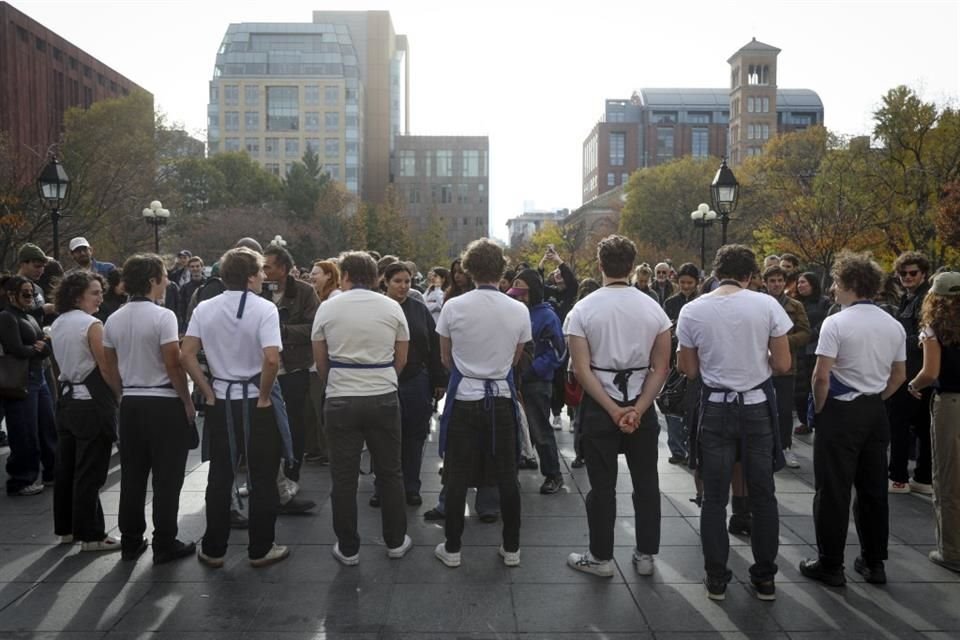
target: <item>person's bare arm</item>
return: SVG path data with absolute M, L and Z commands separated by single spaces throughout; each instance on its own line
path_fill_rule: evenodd
M 259 393 L 257 404 L 258 409 L 272 406 L 271 394 L 280 366 L 280 349 L 276 346 L 263 347 L 263 356 L 262 360 Z
M 641 393 L 634 406 L 638 417 L 642 416 L 652 405 L 663 386 L 669 373 L 670 365 L 671 333 L 669 329 L 660 333 L 655 339 L 650 358 L 649 368 L 641 389 Z
M 688 379 L 693 380 L 699 376 L 699 357 L 697 348 L 693 348 L 681 346 L 678 355 L 677 366 L 679 371 L 685 375 Z
M 202 344 L 199 338 L 192 336 L 184 336 L 180 351 L 180 364 L 193 381 L 204 397 L 206 404 L 212 406 L 215 402 L 215 395 L 212 387 L 208 381 L 199 364 L 198 355 L 201 348 Z
M 325 384 L 329 373 L 329 368 L 328 349 L 325 340 L 312 340 L 313 350 L 313 354 L 318 376 L 322 383 Z
M 910 381 L 911 393 L 915 398 L 921 398 L 921 391 L 934 383 L 938 378 L 940 373 L 942 354 L 942 349 L 938 340 L 931 338 L 927 338 L 922 340 L 923 358 L 923 363 L 921 371 Z
M 394 348 L 394 368 L 398 376 L 406 365 L 408 357 L 409 341 L 405 340 L 403 341 L 396 341 Z
M 449 371 L 451 371 L 453 366 L 452 353 L 452 342 L 450 338 L 442 335 L 439 335 L 439 342 L 442 365 Z M 515 356 L 514 361 L 514 365 L 518 360 L 519 356 Z
M 769 359 L 769 363 L 774 375 L 782 375 L 790 373 L 792 362 L 790 347 L 788 337 L 786 335 L 782 336 L 769 338 L 768 346 L 770 354 Z
M 891 374 L 886 387 L 880 396 L 885 400 L 894 394 L 906 380 L 906 374 L 905 361 L 901 361 L 892 363 Z
M 830 373 L 835 363 L 835 358 L 819 355 L 815 364 L 811 382 L 811 388 L 813 393 L 815 413 L 819 413 L 825 404 L 829 390 L 829 383 Z
M 633 407 L 621 407 L 614 402 L 605 391 L 602 384 L 590 366 L 591 355 L 587 339 L 581 336 L 569 335 L 568 339 L 570 347 L 570 356 L 572 360 L 576 377 L 586 393 L 605 410 L 614 422 L 619 426 L 621 421 L 626 414 L 635 411 Z

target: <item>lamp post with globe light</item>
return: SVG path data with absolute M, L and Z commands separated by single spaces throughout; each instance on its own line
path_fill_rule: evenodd
M 170 216 L 170 211 L 163 208 L 162 204 L 159 200 L 155 200 L 150 203 L 149 207 L 143 209 L 142 214 L 145 220 L 154 227 L 155 253 L 159 254 L 159 227 L 166 224 Z
M 722 232 L 721 245 L 727 244 L 727 227 L 730 215 L 735 210 L 739 194 L 739 185 L 732 171 L 728 166 L 724 157 L 711 185 L 711 198 L 714 209 L 719 213 Z
M 55 155 L 51 155 L 51 159 L 41 172 L 36 181 L 39 196 L 51 211 L 53 250 L 53 258 L 59 261 L 59 220 L 61 216 L 60 210 L 69 192 L 70 180 L 63 166 L 57 159 Z
M 690 216 L 695 226 L 701 230 L 700 257 L 700 261 L 701 273 L 705 268 L 705 234 L 706 228 L 712 226 L 717 217 L 717 213 L 711 209 L 706 203 L 701 203 L 695 211 L 691 212 Z

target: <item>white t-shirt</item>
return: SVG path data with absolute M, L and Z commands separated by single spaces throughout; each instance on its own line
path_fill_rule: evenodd
M 124 396 L 178 397 L 175 390 L 168 386 L 171 382 L 164 364 L 160 348 L 164 345 L 178 342 L 178 324 L 175 314 L 170 310 L 147 301 L 135 301 L 126 304 L 109 316 L 104 328 L 103 345 L 116 351 Z
M 236 318 L 243 291 L 226 291 L 221 294 L 198 304 L 189 323 L 186 335 L 200 339 L 212 375 L 223 380 L 246 380 L 262 372 L 263 349 L 270 347 L 282 348 L 278 309 L 276 305 L 252 292 L 248 292 L 242 318 Z M 227 382 L 215 379 L 213 386 L 216 399 L 226 399 Z M 231 390 L 231 400 L 243 399 L 243 385 L 234 384 Z M 259 392 L 254 384 L 247 386 L 248 397 L 256 398 Z
M 479 400 L 485 397 L 484 380 L 494 380 L 497 388 L 496 396 L 512 397 L 506 379 L 512 367 L 517 346 L 533 339 L 529 311 L 525 305 L 496 290 L 476 289 L 447 301 L 442 308 L 436 330 L 439 335 L 450 338 L 452 342 L 452 358 L 457 369 L 464 377 L 458 387 L 455 399 L 468 401 Z
M 767 400 L 762 390 L 749 391 L 772 376 L 772 370 L 769 364 L 769 339 L 786 335 L 794 324 L 776 299 L 766 294 L 745 290 L 728 295 L 706 294 L 683 306 L 679 315 L 676 333 L 680 347 L 697 348 L 702 381 L 709 386 L 744 393 L 744 404 L 757 404 Z M 710 394 L 709 400 L 719 402 L 724 400 L 723 393 Z M 728 394 L 727 400 L 734 400 L 735 394 Z
M 672 324 L 665 312 L 653 298 L 633 287 L 603 287 L 577 303 L 567 316 L 564 326 L 564 335 L 586 338 L 590 349 L 591 366 L 606 369 L 622 370 L 641 367 L 649 367 L 651 353 L 655 339 L 661 333 L 670 329 Z M 616 376 L 613 372 L 593 370 L 606 392 L 612 399 L 623 400 L 623 394 L 614 382 Z M 635 399 L 640 393 L 648 370 L 632 372 L 628 382 L 628 400 Z
M 365 289 L 351 289 L 325 301 L 320 305 L 313 323 L 312 340 L 326 342 L 329 359 L 335 362 L 362 364 L 385 364 L 394 362 L 396 342 L 409 341 L 409 329 L 402 309 L 397 302 L 380 293 Z M 326 397 L 369 396 L 388 394 L 397 390 L 397 374 L 393 365 L 375 368 L 361 369 L 331 367 L 327 378 Z
M 53 353 L 60 368 L 59 380 L 74 383 L 73 398 L 79 400 L 90 400 L 91 396 L 85 385 L 80 384 L 96 367 L 96 362 L 89 346 L 88 332 L 91 326 L 100 323 L 99 319 L 79 309 L 75 309 L 58 316 L 51 327 L 51 337 Z
M 815 354 L 836 359 L 831 372 L 840 382 L 858 391 L 836 396 L 837 400 L 850 401 L 863 394 L 880 394 L 886 387 L 893 363 L 906 360 L 906 335 L 902 325 L 885 311 L 873 304 L 858 304 L 845 308 L 840 312 L 826 318 L 822 324 Z

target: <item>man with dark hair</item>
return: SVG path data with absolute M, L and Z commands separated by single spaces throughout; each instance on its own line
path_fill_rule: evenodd
M 445 524 L 446 541 L 436 546 L 435 555 L 446 567 L 460 567 L 465 498 L 468 486 L 499 486 L 503 533 L 499 553 L 507 567 L 520 564 L 519 538 L 521 505 L 517 480 L 518 436 L 516 392 L 511 370 L 519 359 L 525 343 L 532 339 L 529 315 L 524 305 L 500 293 L 497 284 L 505 267 L 502 249 L 490 239 L 484 238 L 469 243 L 461 264 L 478 287 L 444 303 L 437 326 L 443 364 L 451 373 L 440 429 L 440 454 L 444 459 L 443 473 L 446 487 Z
M 653 556 L 659 552 L 661 515 L 657 463 L 657 444 L 659 429 L 654 402 L 668 374 L 670 355 L 670 321 L 657 302 L 628 283 L 636 252 L 633 242 L 623 236 L 610 236 L 599 242 L 598 255 L 604 287 L 579 301 L 566 320 L 565 327 L 575 374 L 585 392 L 580 409 L 581 438 L 580 451 L 586 463 L 591 488 L 586 498 L 590 540 L 588 552 L 569 554 L 568 565 L 577 570 L 604 577 L 613 576 L 614 529 L 617 515 L 616 492 L 619 453 L 625 453 L 632 481 L 635 537 L 633 561 L 639 575 L 653 575 Z
M 188 313 L 188 309 L 194 293 L 203 286 L 206 281 L 204 274 L 204 267 L 203 260 L 197 256 L 193 256 L 189 258 L 186 267 L 186 271 L 189 278 L 187 282 L 180 287 L 178 298 L 178 318 L 180 322 L 180 327 L 181 333 L 185 332 L 189 318 Z
M 182 289 L 191 279 L 191 274 L 189 268 L 189 263 L 193 256 L 189 250 L 183 249 L 177 253 L 175 266 L 168 272 L 168 277 L 170 281 L 176 284 Z
M 780 256 L 779 267 L 783 270 L 785 277 L 786 277 L 798 272 L 800 264 L 800 260 L 796 255 L 789 253 L 785 253 Z
M 181 365 L 177 320 L 173 312 L 154 303 L 166 290 L 167 276 L 163 263 L 157 255 L 133 255 L 123 266 L 122 281 L 131 301 L 110 315 L 104 327 L 103 344 L 108 378 L 122 380 L 123 392 L 119 415 L 121 446 L 121 490 L 119 512 L 122 559 L 135 560 L 146 548 L 144 510 L 148 477 L 153 476 L 153 564 L 161 564 L 192 555 L 197 547 L 193 542 L 185 543 L 177 539 L 177 515 L 188 450 L 197 444 L 192 442 L 196 412 L 187 384 L 186 375 Z
M 309 383 L 309 368 L 313 363 L 311 335 L 315 315 L 319 306 L 319 300 L 313 286 L 292 276 L 293 258 L 285 248 L 271 244 L 264 252 L 264 272 L 266 276 L 262 296 L 277 305 L 283 346 L 280 371 L 277 378 L 281 388 L 291 431 L 294 461 L 282 471 L 287 480 L 293 483 L 299 482 L 301 466 L 305 448 L 306 420 L 305 412 L 307 407 Z M 312 501 L 293 498 L 281 501 L 280 513 L 300 513 L 316 506 Z M 296 488 L 290 487 L 286 493 L 297 494 Z
M 578 288 L 578 282 L 570 266 L 566 264 L 553 245 L 550 245 L 539 263 L 537 271 L 543 283 L 543 300 L 552 306 L 562 324 L 575 302 Z M 561 414 L 564 404 L 564 386 L 566 374 L 566 357 L 556 369 L 552 383 L 550 407 L 553 418 L 553 428 L 557 430 L 561 429 Z M 548 261 L 553 262 L 557 267 L 548 273 L 544 268 Z M 515 273 L 521 273 L 525 268 L 519 265 Z
M 783 464 L 775 424 L 777 408 L 771 375 L 787 373 L 792 365 L 787 335 L 792 323 L 780 304 L 769 296 L 745 289 L 757 268 L 753 251 L 743 245 L 725 245 L 718 250 L 714 267 L 721 286 L 683 307 L 677 323 L 678 367 L 689 378 L 702 378 L 698 450 L 693 452 L 704 484 L 700 528 L 706 575 L 704 582 L 709 599 L 723 600 L 732 573 L 728 570 L 729 540 L 726 528 L 726 510 L 735 463 L 738 457 L 743 466 L 753 518 L 751 544 L 755 561 L 749 571 L 755 594 L 761 600 L 774 600 L 779 523 L 773 471 Z
M 764 271 L 763 280 L 767 293 L 781 305 L 793 324 L 787 335 L 791 354 L 791 371 L 782 375 L 774 375 L 773 382 L 777 397 L 779 434 L 786 465 L 792 468 L 799 468 L 800 464 L 792 450 L 794 390 L 797 365 L 801 349 L 809 342 L 811 335 L 810 323 L 802 303 L 788 296 L 785 291 L 787 273 L 780 266 L 771 266 Z
M 205 427 L 210 443 L 210 465 L 206 498 L 206 530 L 198 557 L 207 566 L 218 568 L 224 565 L 230 528 L 231 493 L 241 451 L 245 456 L 248 470 L 249 506 L 249 558 L 252 566 L 261 567 L 280 561 L 289 556 L 289 548 L 274 544 L 275 524 L 279 500 L 276 481 L 282 450 L 288 448 L 275 417 L 271 395 L 279 368 L 282 343 L 277 307 L 259 296 L 264 278 L 262 257 L 249 248 L 229 250 L 220 261 L 220 272 L 227 291 L 199 304 L 195 309 L 183 341 L 181 362 L 203 395 L 207 405 Z M 212 386 L 200 367 L 197 355 L 203 348 L 213 382 Z M 282 451 L 290 459 L 293 453 Z
M 108 273 L 116 268 L 113 263 L 105 262 L 99 262 L 93 258 L 93 249 L 85 237 L 76 237 L 71 239 L 68 246 L 71 254 L 77 266 L 67 272 L 67 274 L 79 270 L 85 270 L 100 274 L 105 277 Z
M 351 566 L 359 563 L 360 539 L 357 528 L 357 490 L 362 450 L 365 441 L 371 455 L 380 498 L 383 537 L 389 558 L 401 559 L 412 547 L 412 540 L 406 533 L 405 495 L 401 463 L 401 418 L 398 394 L 398 375 L 406 365 L 410 335 L 407 322 L 399 303 L 371 289 L 378 277 L 376 264 L 366 252 L 351 252 L 340 257 L 341 294 L 326 300 L 317 313 L 312 328 L 313 352 L 319 378 L 326 383 L 324 420 L 330 456 L 331 496 L 334 530 L 338 540 L 331 553 L 342 565 Z
M 932 389 L 926 389 L 919 399 L 913 397 L 906 388 L 902 387 L 893 395 L 888 404 L 890 427 L 889 493 L 906 493 L 915 492 L 926 495 L 932 495 L 931 439 L 929 434 L 930 426 L 930 413 L 929 409 Z M 899 303 L 896 315 L 905 332 L 906 372 L 907 379 L 913 379 L 922 368 L 922 350 L 920 346 L 920 313 L 923 300 L 930 288 L 928 280 L 930 264 L 926 256 L 920 252 L 909 251 L 899 255 L 894 264 L 894 269 L 899 277 L 904 293 Z M 909 478 L 908 463 L 913 438 L 917 439 L 916 462 L 913 478 Z
M 832 270 L 836 300 L 843 310 L 826 318 L 821 328 L 812 383 L 813 389 L 816 435 L 814 446 L 815 492 L 813 510 L 819 558 L 800 562 L 801 574 L 833 586 L 846 584 L 843 569 L 852 487 L 857 489 L 853 506 L 861 553 L 854 563 L 855 570 L 871 583 L 884 585 L 889 525 L 886 452 L 889 439 L 889 426 L 884 403 L 906 380 L 905 329 L 872 302 L 884 278 L 881 269 L 866 255 L 846 254 L 837 259 Z
M 676 337 L 675 338 L 676 325 L 682 308 L 697 297 L 700 271 L 693 263 L 683 263 L 677 273 L 678 292 L 667 299 L 664 303 L 664 310 L 672 324 L 671 366 L 675 367 Z M 683 404 L 682 413 L 675 415 L 665 414 L 668 435 L 667 444 L 671 454 L 668 463 L 673 464 L 682 464 L 688 461 L 688 424 L 692 416 L 688 415 L 696 403 L 694 395 L 697 391 L 696 385 L 687 383 L 685 396 L 689 397 Z

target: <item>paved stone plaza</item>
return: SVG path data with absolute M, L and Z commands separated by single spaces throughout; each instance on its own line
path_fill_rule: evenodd
M 319 503 L 315 515 L 280 517 L 276 540 L 292 547 L 291 559 L 266 569 L 252 569 L 246 561 L 246 532 L 233 532 L 225 569 L 211 570 L 190 559 L 153 568 L 149 551 L 135 563 L 120 562 L 119 554 L 80 553 L 78 546 L 57 546 L 53 533 L 52 490 L 35 497 L 0 497 L 0 638 L 162 638 L 171 640 L 228 638 L 372 640 L 376 639 L 655 638 L 960 638 L 960 576 L 930 563 L 925 556 L 935 543 L 930 500 L 914 495 L 891 495 L 891 541 L 887 586 L 869 586 L 850 568 L 846 588 L 830 589 L 800 577 L 796 563 L 815 554 L 812 516 L 812 450 L 807 440 L 794 443 L 802 469 L 781 471 L 776 478 L 782 526 L 776 603 L 754 600 L 747 587 L 750 552 L 746 539 L 732 539 L 730 565 L 735 577 L 724 603 L 709 602 L 703 590 L 697 507 L 688 501 L 694 491 L 691 472 L 668 464 L 664 432 L 661 436 L 662 545 L 653 577 L 638 577 L 630 563 L 633 525 L 629 478 L 622 460 L 616 557 L 619 572 L 610 580 L 574 572 L 564 564 L 568 552 L 585 550 L 588 536 L 583 499 L 589 487 L 585 469 L 571 470 L 572 436 L 565 430 L 560 435 L 567 487 L 555 496 L 539 495 L 540 473 L 524 470 L 520 475 L 523 493 L 522 565 L 506 569 L 497 554 L 500 526 L 467 519 L 461 568 L 444 568 L 433 556 L 433 547 L 443 539 L 442 525 L 424 522 L 421 513 L 434 506 L 440 486 L 435 442 L 428 444 L 422 508 L 409 508 L 409 532 L 416 546 L 404 560 L 388 560 L 380 537 L 379 512 L 366 504 L 373 486 L 370 476 L 361 477 L 359 502 L 362 543 L 360 566 L 343 568 L 330 555 L 333 538 L 327 468 L 306 465 L 301 495 Z M 181 539 L 199 539 L 204 529 L 203 504 L 207 468 L 193 451 L 181 500 Z M 115 535 L 119 494 L 118 459 L 116 455 L 102 501 Z M 849 568 L 858 552 L 852 522 L 846 551 Z

